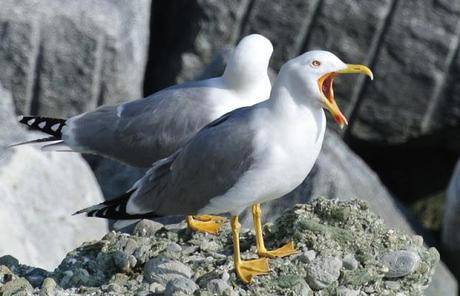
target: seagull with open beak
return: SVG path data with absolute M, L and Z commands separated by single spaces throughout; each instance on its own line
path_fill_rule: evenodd
M 249 107 L 241 108 L 228 113 L 204 127 L 184 146 L 168 158 L 158 161 L 136 184 L 130 191 L 116 199 L 78 211 L 96 217 L 122 219 L 145 218 L 173 215 L 211 215 L 225 213 L 230 213 L 234 251 L 233 255 L 235 270 L 240 280 L 245 283 L 249 283 L 253 277 L 269 272 L 268 258 L 288 256 L 296 252 L 293 242 L 274 250 L 266 250 L 262 230 L 260 203 L 279 198 L 296 188 L 305 179 L 315 163 L 321 148 L 326 127 L 326 121 L 323 107 L 329 111 L 340 126 L 346 125 L 346 119 L 335 102 L 332 87 L 333 80 L 338 75 L 348 73 L 362 73 L 372 77 L 372 73 L 367 67 L 359 65 L 347 65 L 329 51 L 311 51 L 292 59 L 283 65 L 275 82 L 268 100 Z M 256 244 L 258 255 L 263 258 L 252 260 L 242 260 L 240 253 L 238 216 L 247 206 L 252 208 L 256 237 Z

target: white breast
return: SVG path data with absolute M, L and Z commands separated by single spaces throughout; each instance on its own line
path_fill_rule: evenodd
M 212 199 L 209 205 L 200 212 L 207 213 L 215 213 L 230 212 L 234 215 L 238 215 L 247 207 L 255 203 L 260 203 L 281 197 L 296 188 L 306 177 L 312 168 L 320 152 L 325 130 L 325 118 L 323 110 L 313 113 L 309 110 L 299 109 L 298 113 L 289 118 L 284 118 L 282 122 L 269 122 L 266 118 L 276 118 L 262 113 L 271 111 L 262 109 L 259 116 L 255 116 L 252 124 L 257 125 L 257 134 L 254 140 L 254 164 L 240 179 L 233 187 L 224 194 Z

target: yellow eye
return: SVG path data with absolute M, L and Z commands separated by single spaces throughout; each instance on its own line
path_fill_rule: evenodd
M 317 67 L 319 67 L 321 64 L 321 62 L 317 60 L 314 60 L 311 62 L 312 66 Z

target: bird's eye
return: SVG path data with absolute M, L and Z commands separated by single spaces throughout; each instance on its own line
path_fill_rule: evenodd
M 311 63 L 312 66 L 316 68 L 320 66 L 321 64 L 321 62 L 317 60 L 313 60 Z

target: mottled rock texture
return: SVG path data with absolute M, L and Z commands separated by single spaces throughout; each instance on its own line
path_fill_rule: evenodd
M 150 8 L 150 0 L 116 1 L 100 0 L 95 1 L 53 0 L 42 1 L 34 0 L 4 0 L 0 13 L 0 63 L 2 67 L 0 74 L 0 82 L 12 92 L 16 108 L 19 112 L 61 117 L 73 115 L 95 108 L 99 104 L 115 102 L 140 97 L 142 87 L 148 43 Z

